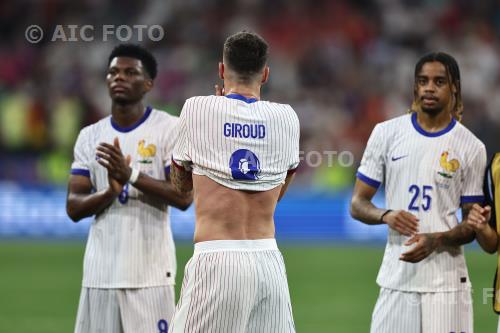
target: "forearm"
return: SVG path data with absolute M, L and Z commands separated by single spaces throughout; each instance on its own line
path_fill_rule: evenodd
M 370 225 L 374 225 L 383 224 L 381 217 L 388 210 L 378 208 L 369 200 L 362 197 L 354 197 L 351 203 L 351 213 L 352 217 L 366 224 Z
M 498 236 L 495 230 L 493 230 L 488 224 L 484 229 L 480 231 L 476 231 L 476 238 L 482 249 L 486 252 L 491 253 L 491 254 L 496 252 L 498 247 Z
M 192 191 L 181 192 L 177 191 L 171 183 L 170 181 L 166 181 L 158 180 L 141 173 L 138 179 L 133 186 L 145 194 L 153 196 L 165 202 L 169 205 L 177 208 L 182 210 L 186 210 L 192 202 Z
M 73 193 L 69 193 L 67 201 L 67 213 L 71 219 L 75 222 L 77 222 L 83 218 L 95 215 L 101 212 L 105 209 L 114 201 L 117 196 L 109 187 L 108 189 L 93 193 L 89 194 Z
M 444 232 L 439 232 L 435 233 L 438 247 L 457 247 L 472 242 L 475 238 L 475 234 L 474 230 L 465 223 L 461 223 L 456 226 L 448 231 Z

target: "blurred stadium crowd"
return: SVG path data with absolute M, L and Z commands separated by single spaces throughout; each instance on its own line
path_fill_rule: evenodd
M 185 99 L 195 95 L 212 94 L 217 78 L 217 63 L 220 59 L 222 43 L 227 35 L 246 28 L 259 32 L 271 45 L 271 79 L 263 93 L 264 99 L 291 104 L 300 116 L 302 128 L 302 151 L 351 151 L 355 158 L 354 166 L 327 165 L 326 157 L 321 167 L 314 168 L 303 163 L 296 184 L 322 190 L 333 191 L 349 188 L 366 141 L 375 123 L 405 113 L 412 100 L 413 68 L 418 57 L 431 50 L 447 51 L 458 59 L 462 76 L 462 92 L 465 106 L 464 123 L 486 143 L 489 153 L 500 150 L 498 135 L 500 118 L 500 2 L 491 0 L 476 1 L 416 0 L 265 1 L 261 0 L 157 0 L 143 1 L 89 0 L 74 2 L 59 0 L 21 0 L 0 2 L 0 160 L 2 164 L 0 180 L 34 183 L 65 184 L 72 158 L 72 148 L 80 128 L 109 114 L 110 107 L 105 80 L 108 53 L 120 41 L 66 42 L 50 42 L 50 33 L 58 25 L 161 25 L 166 33 L 162 41 L 154 42 L 145 40 L 142 44 L 151 49 L 160 64 L 154 90 L 147 99 L 153 106 L 178 115 Z M 29 44 L 25 38 L 25 28 L 33 24 L 41 26 L 47 34 L 39 44 Z

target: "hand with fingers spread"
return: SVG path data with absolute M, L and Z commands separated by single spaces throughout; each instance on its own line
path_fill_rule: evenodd
M 416 244 L 414 248 L 400 255 L 400 260 L 412 263 L 416 263 L 428 257 L 438 246 L 438 240 L 435 234 L 431 233 L 421 233 L 414 236 L 404 243 L 405 246 L 409 246 L 413 244 Z
M 114 193 L 120 193 L 123 187 L 129 179 L 132 171 L 129 165 L 131 160 L 131 156 L 124 157 L 120 147 L 118 138 L 114 138 L 113 145 L 106 143 L 99 143 L 96 154 L 98 158 L 97 162 L 108 170 L 108 179 L 110 187 Z
M 482 232 L 489 227 L 488 223 L 491 217 L 491 206 L 482 207 L 478 204 L 474 204 L 472 208 L 467 216 L 466 221 L 467 225 L 473 228 L 475 232 Z
M 419 220 L 416 216 L 408 212 L 401 210 L 396 211 L 391 211 L 384 216 L 383 217 L 382 222 L 386 223 L 390 228 L 396 231 L 405 236 L 410 236 L 414 235 L 418 232 Z

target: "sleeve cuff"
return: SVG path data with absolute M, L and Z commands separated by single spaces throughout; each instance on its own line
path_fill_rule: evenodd
M 460 198 L 460 202 L 461 204 L 468 203 L 484 203 L 485 201 L 485 197 L 482 195 L 478 195 L 474 196 L 461 196 Z
M 76 169 L 71 169 L 71 175 L 79 175 L 87 177 L 90 177 L 90 173 L 89 170 L 83 169 L 78 169 L 74 168 Z
M 369 177 L 358 171 L 356 174 L 356 177 L 368 185 L 373 187 L 377 189 L 381 184 L 381 182 L 373 179 Z

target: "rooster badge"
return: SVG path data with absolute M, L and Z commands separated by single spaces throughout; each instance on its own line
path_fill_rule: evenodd
M 137 152 L 141 157 L 143 159 L 138 162 L 140 163 L 144 163 L 149 164 L 153 162 L 147 158 L 153 158 L 154 157 L 156 153 L 156 146 L 153 144 L 145 145 L 145 140 L 140 140 L 138 143 L 138 148 Z
M 443 170 L 443 172 L 438 172 L 438 174 L 446 178 L 452 178 L 452 174 L 456 172 L 459 169 L 460 165 L 459 161 L 456 159 L 448 160 L 449 155 L 448 151 L 446 151 L 441 154 L 440 163 L 440 165 Z

